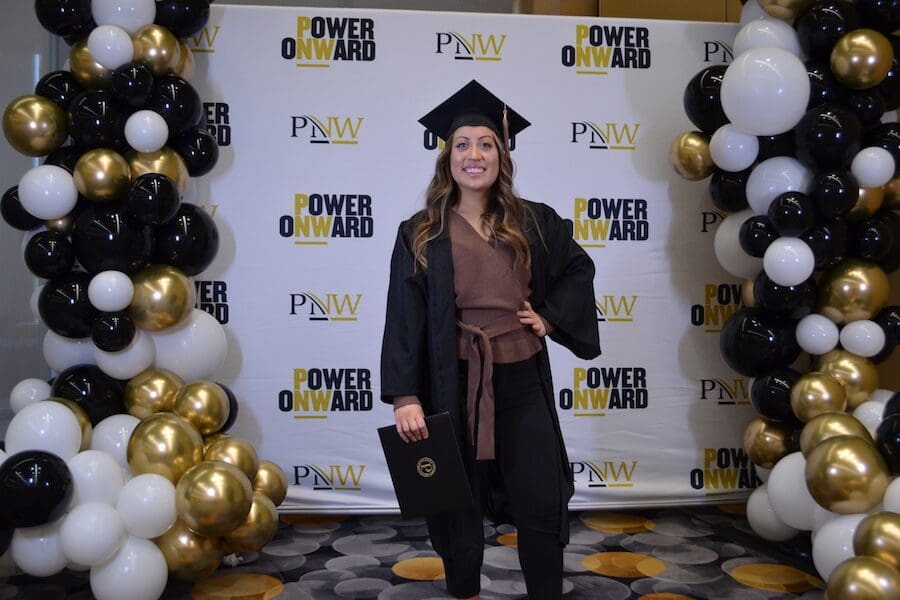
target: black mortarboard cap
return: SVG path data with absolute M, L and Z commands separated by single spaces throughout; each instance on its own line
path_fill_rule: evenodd
M 426 115 L 419 119 L 420 123 L 446 141 L 455 129 L 461 126 L 488 126 L 504 140 L 503 121 L 504 106 L 507 112 L 508 134 L 511 138 L 531 124 L 478 82 L 473 79 Z

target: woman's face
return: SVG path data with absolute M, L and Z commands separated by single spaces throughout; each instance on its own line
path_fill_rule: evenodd
M 451 173 L 454 180 L 462 190 L 473 192 L 484 193 L 491 189 L 498 176 L 500 159 L 494 133 L 490 128 L 483 126 L 461 126 L 455 130 L 452 136 L 452 144 L 450 162 Z

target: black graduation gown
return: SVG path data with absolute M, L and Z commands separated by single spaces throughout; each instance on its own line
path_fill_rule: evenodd
M 446 411 L 450 414 L 463 449 L 466 419 L 461 407 L 458 373 L 457 340 L 458 332 L 450 241 L 447 228 L 426 247 L 427 273 L 416 272 L 411 243 L 415 226 L 425 215 L 421 211 L 400 225 L 392 256 L 381 360 L 381 400 L 391 404 L 395 396 L 418 396 L 427 415 Z M 564 220 L 548 205 L 526 201 L 535 219 L 523 228 L 531 250 L 531 302 L 533 309 L 554 326 L 550 338 L 571 350 L 579 358 L 590 359 L 599 355 L 600 351 L 593 282 L 595 270 L 592 260 L 574 240 L 571 221 Z M 558 442 L 561 471 L 565 478 L 561 508 L 562 514 L 574 491 L 571 472 L 556 411 L 546 340 L 541 338 L 542 347 L 538 357 L 542 387 Z M 432 534 L 432 543 L 441 555 L 453 554 L 452 540 L 437 540 Z M 567 519 L 560 518 L 560 541 L 567 544 L 569 535 Z M 470 480 L 474 478 L 475 465 L 467 459 Z M 452 520 L 452 513 L 435 517 Z M 469 457 L 471 453 L 463 451 L 462 456 Z

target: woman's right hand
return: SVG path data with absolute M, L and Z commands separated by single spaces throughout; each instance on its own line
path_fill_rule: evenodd
M 400 436 L 405 442 L 418 441 L 428 438 L 428 433 L 424 418 L 424 413 L 420 403 L 412 403 L 395 409 L 394 412 L 397 430 Z

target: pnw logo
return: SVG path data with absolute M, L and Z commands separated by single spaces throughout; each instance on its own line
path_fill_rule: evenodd
M 291 116 L 292 126 L 291 138 L 307 138 L 311 144 L 324 144 L 355 145 L 359 143 L 358 137 L 364 117 L 350 117 L 328 116 L 323 118 L 307 114 Z
M 595 300 L 598 322 L 607 322 L 612 323 L 621 322 L 625 322 L 629 323 L 633 322 L 633 313 L 638 297 L 637 295 L 627 296 L 618 296 L 604 295 Z
M 640 198 L 576 198 L 574 200 L 573 215 L 574 213 L 573 230 L 574 239 L 584 248 L 605 248 L 608 241 L 644 241 L 649 240 L 648 201 Z
M 718 378 L 700 379 L 700 399 L 706 401 L 714 401 L 721 405 L 750 405 L 748 385 L 748 381 L 742 378 L 732 379 L 726 379 Z
M 294 419 L 326 419 L 332 412 L 359 412 L 372 410 L 373 400 L 371 381 L 371 370 L 363 368 L 294 368 L 293 373 L 293 384 L 291 389 L 281 390 L 278 395 L 277 402 L 279 410 L 284 413 L 293 413 Z
M 454 60 L 502 61 L 502 49 L 507 37 L 507 34 L 491 34 L 475 33 L 465 34 L 454 32 L 437 32 L 437 41 L 436 54 L 441 54 L 452 56 Z
M 723 212 L 716 210 L 711 211 L 703 211 L 701 214 L 701 232 L 705 233 L 709 232 L 711 226 L 723 221 L 727 215 Z
M 753 489 L 762 483 L 758 477 L 754 466 L 742 448 L 725 448 L 704 448 L 703 453 L 703 468 L 695 468 L 690 473 L 690 483 L 692 488 L 696 490 L 706 489 L 711 493 L 718 493 L 741 489 Z
M 299 193 L 294 195 L 293 214 L 280 216 L 278 225 L 279 235 L 284 238 L 294 238 L 294 245 L 326 245 L 333 238 L 369 238 L 373 236 L 374 226 L 371 195 L 366 194 L 307 194 Z
M 305 465 L 294 465 L 294 484 L 298 486 L 309 485 L 315 491 L 362 491 L 360 483 L 365 469 L 367 465 L 335 465 L 321 466 L 309 464 Z
M 589 488 L 634 488 L 633 477 L 638 464 L 638 460 L 624 461 L 598 460 L 589 461 L 580 461 L 570 462 L 573 480 L 576 485 L 582 484 Z
M 586 25 L 580 24 L 575 27 L 575 45 L 563 45 L 561 51 L 561 62 L 564 67 L 575 68 L 576 74 L 589 75 L 607 75 L 610 69 L 649 69 L 651 64 L 651 56 L 649 31 L 646 27 Z
M 218 146 L 223 147 L 231 144 L 231 127 L 229 113 L 230 108 L 228 104 L 223 102 L 203 102 L 203 108 L 206 119 L 206 127 L 209 132 L 216 140 Z
M 281 57 L 286 60 L 296 60 L 296 66 L 301 68 L 316 67 L 330 67 L 334 61 L 374 61 L 376 52 L 375 31 L 374 19 L 353 17 L 354 18 L 310 16 L 298 16 L 296 22 L 296 37 L 284 37 L 281 42 Z
M 707 63 L 711 62 L 720 63 L 730 63 L 733 59 L 733 49 L 730 44 L 721 40 L 715 40 L 711 41 L 704 41 L 704 58 L 703 62 Z
M 706 333 L 720 333 L 725 322 L 740 309 L 742 304 L 741 293 L 741 284 L 729 283 L 714 284 L 710 282 L 704 286 L 704 304 L 696 304 L 691 307 L 691 324 L 697 327 L 703 327 Z
M 357 313 L 362 294 L 339 294 L 335 293 L 315 294 L 308 292 L 301 293 L 291 293 L 291 315 L 300 315 L 311 321 L 357 321 Z
M 632 151 L 636 149 L 636 136 L 640 127 L 640 123 L 623 123 L 607 122 L 603 124 L 591 121 L 577 121 L 571 123 L 572 129 L 571 143 L 578 143 L 587 145 L 589 149 L 604 150 Z
M 221 25 L 216 25 L 205 27 L 195 35 L 188 37 L 190 42 L 189 47 L 194 53 L 215 53 L 215 43 L 221 29 Z
M 593 367 L 589 368 L 573 368 L 573 386 L 559 391 L 559 409 L 572 412 L 575 417 L 603 417 L 610 411 L 633 409 L 646 409 L 648 405 L 647 376 L 646 369 L 642 367 L 628 367 L 622 368 Z
M 196 307 L 210 314 L 221 324 L 227 324 L 229 321 L 229 309 L 227 295 L 227 282 L 218 280 L 212 281 L 207 281 L 195 280 L 196 298 Z

